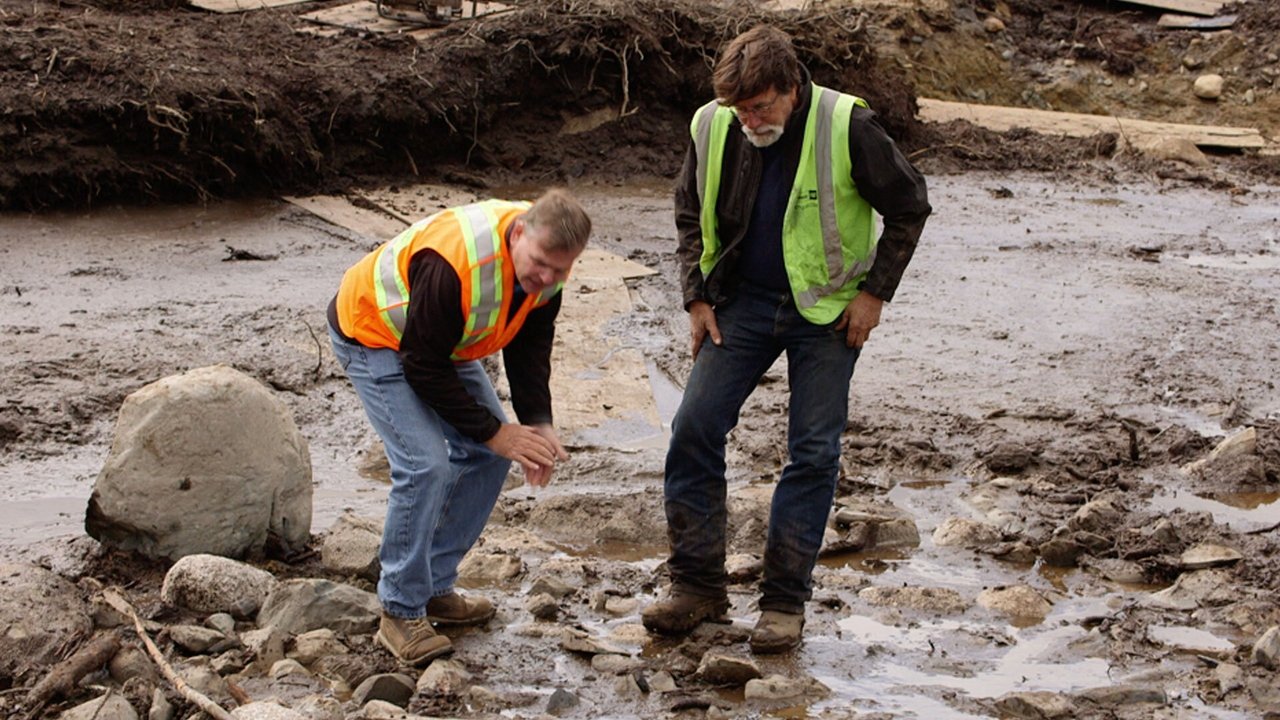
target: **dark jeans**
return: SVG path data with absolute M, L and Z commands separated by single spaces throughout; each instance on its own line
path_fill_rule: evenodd
M 721 596 L 725 593 L 726 513 L 725 447 L 727 434 L 736 426 L 742 405 L 780 353 L 787 353 L 790 396 L 788 439 L 789 461 L 773 494 L 759 608 L 800 614 L 812 593 L 811 574 L 819 552 L 838 477 L 841 434 L 846 424 L 850 381 L 859 351 L 845 346 L 844 333 L 803 319 L 789 294 L 744 287 L 731 302 L 717 309 L 717 320 L 724 342 L 718 347 L 707 338 L 696 360 L 673 424 L 665 472 L 665 505 L 672 552 L 668 563 L 675 588 L 698 595 Z

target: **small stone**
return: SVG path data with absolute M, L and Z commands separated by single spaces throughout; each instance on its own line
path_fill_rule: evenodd
M 1209 100 L 1216 100 L 1222 95 L 1224 86 L 1224 80 L 1221 75 L 1211 74 L 1207 74 L 1197 78 L 1192 89 L 1197 98 Z
M 546 708 L 546 713 L 557 716 L 579 705 L 580 701 L 578 697 L 569 691 L 562 689 L 556 689 L 549 699 Z
M 991 33 L 998 33 L 1005 30 L 1005 23 L 1000 18 L 993 16 L 988 16 L 983 22 L 983 27 L 986 32 Z

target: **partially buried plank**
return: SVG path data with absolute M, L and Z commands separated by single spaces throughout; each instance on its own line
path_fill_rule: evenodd
M 368 0 L 359 1 L 324 9 L 300 16 L 321 27 L 302 28 L 302 31 L 322 35 L 334 34 L 344 29 L 381 34 L 407 34 L 420 41 L 439 31 L 441 27 L 426 26 L 384 17 L 378 13 L 376 1 Z M 463 2 L 460 15 L 454 22 L 464 21 L 512 9 L 508 6 L 489 2 Z
M 1154 138 L 1186 138 L 1198 146 L 1239 149 L 1264 147 L 1267 143 L 1257 128 L 1248 128 L 1168 123 L 1110 116 L 1048 111 L 1012 107 L 979 105 L 918 97 L 920 119 L 927 122 L 943 122 L 965 120 L 975 125 L 1000 132 L 1016 128 L 1023 128 L 1044 134 L 1083 137 L 1105 132 L 1117 133 L 1124 142 L 1131 143 Z
M 1219 0 L 1123 0 L 1129 4 L 1142 6 L 1179 13 L 1206 16 L 1214 16 L 1226 3 Z
M 219 13 L 230 13 L 254 10 L 300 3 L 309 0 L 188 0 L 191 6 Z
M 1238 15 L 1224 15 L 1207 18 L 1201 18 L 1183 15 L 1165 13 L 1161 15 L 1157 23 L 1157 27 L 1164 29 L 1216 30 L 1231 27 L 1237 19 Z

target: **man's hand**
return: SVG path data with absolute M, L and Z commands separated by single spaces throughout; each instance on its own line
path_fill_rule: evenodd
M 550 443 L 554 450 L 556 461 L 567 461 L 569 457 L 553 427 L 548 423 L 529 426 L 532 430 Z M 551 476 L 554 470 L 554 463 L 549 465 L 523 466 L 527 482 L 533 487 L 544 487 L 549 484 Z
M 860 291 L 854 297 L 844 311 L 836 326 L 836 330 L 844 330 L 846 334 L 846 346 L 856 348 L 862 348 L 869 336 L 871 330 L 879 324 L 883 301 L 876 297 L 864 291 Z
M 696 360 L 704 341 L 709 335 L 713 343 L 718 346 L 722 344 L 722 339 L 717 323 L 714 309 L 706 301 L 694 301 L 689 307 L 692 358 Z
M 550 440 L 546 434 L 547 430 L 532 426 L 504 423 L 496 434 L 484 443 L 488 448 L 497 454 L 521 465 L 531 485 L 542 487 L 548 482 L 556 460 L 562 456 L 567 460 L 567 455 L 552 431 Z

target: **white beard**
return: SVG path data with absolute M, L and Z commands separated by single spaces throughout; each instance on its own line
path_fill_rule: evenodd
M 755 132 L 751 131 L 745 124 L 740 126 L 743 133 L 751 144 L 758 148 L 768 147 L 778 141 L 782 136 L 784 132 L 784 126 L 774 125 L 760 125 Z

